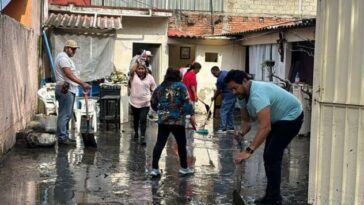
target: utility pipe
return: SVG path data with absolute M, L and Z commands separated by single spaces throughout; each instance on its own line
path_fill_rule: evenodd
M 98 14 L 99 15 L 117 16 L 140 17 L 152 17 L 153 13 L 152 9 L 150 8 L 148 9 L 149 13 L 145 15 L 138 15 L 124 14 L 118 13 L 120 14 L 108 13 L 102 12 L 82 11 L 74 10 L 74 5 L 72 4 L 70 4 L 67 11 L 71 13 L 88 14 L 93 14 L 96 18 Z M 95 19 L 94 22 L 95 24 Z
M 45 31 L 43 31 L 42 34 L 43 40 L 46 48 L 50 63 L 51 63 L 51 68 L 54 79 L 56 77 L 55 72 L 55 65 L 52 55 L 49 45 L 47 36 Z

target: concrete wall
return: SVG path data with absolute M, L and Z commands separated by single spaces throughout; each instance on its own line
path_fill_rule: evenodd
M 204 101 L 209 102 L 212 95 L 211 90 L 216 89 L 215 84 L 217 79 L 211 74 L 210 70 L 214 65 L 218 66 L 223 69 L 229 70 L 234 69 L 245 69 L 245 47 L 239 46 L 241 45 L 235 44 L 230 43 L 225 45 L 196 45 L 196 61 L 202 64 L 202 68 L 200 72 L 197 76 L 198 86 L 198 93 L 199 97 L 203 99 Z M 214 63 L 215 62 L 205 62 L 205 53 L 218 53 L 218 62 Z M 206 100 L 204 99 L 206 94 Z
M 23 25 L 29 28 L 33 27 L 32 26 L 32 0 L 12 0 L 9 5 L 5 8 L 3 12 L 4 14 L 9 16 L 20 22 Z
M 5 15 L 0 15 L 0 88 L 0 121 L 0 156 L 8 151 L 15 144 L 15 133 L 20 129 L 24 128 L 31 119 L 32 115 L 36 112 L 37 107 L 38 73 L 39 69 L 38 64 L 38 55 L 39 51 L 38 44 L 38 39 L 40 32 L 40 25 L 41 1 L 19 1 L 13 0 L 7 7 L 9 13 L 12 17 Z M 13 9 L 20 5 L 17 9 Z
M 37 42 L 40 31 L 39 32 L 40 1 L 32 1 L 31 26 L 35 29 L 29 29 L 24 27 L 17 21 L 5 15 L 0 15 L 0 84 L 0 111 L 0 155 L 8 151 L 15 144 L 15 135 L 18 130 L 24 128 L 36 111 L 37 105 L 38 75 L 38 55 L 39 51 Z
M 210 71 L 211 67 L 216 65 L 223 69 L 227 70 L 236 69 L 245 69 L 245 63 L 246 47 L 239 44 L 239 42 L 233 42 L 226 40 L 210 40 L 188 39 L 169 39 L 168 43 L 169 43 L 170 52 L 169 57 L 170 66 L 175 67 L 179 67 L 188 63 L 190 63 L 194 60 L 202 65 L 202 68 L 200 72 L 197 76 L 198 86 L 198 97 L 207 103 L 210 103 L 210 100 L 213 94 L 213 90 L 215 89 L 216 78 L 212 75 Z M 191 47 L 191 60 L 186 61 L 180 59 L 180 46 L 185 47 Z M 205 53 L 218 53 L 218 62 L 205 62 Z M 203 112 L 206 110 L 201 103 L 197 103 L 197 112 Z
M 155 69 L 159 69 L 160 76 L 159 74 L 157 78 L 162 79 L 166 70 L 168 66 L 168 47 L 167 43 L 168 39 L 167 34 L 167 18 L 154 18 L 132 17 L 123 17 L 123 29 L 117 35 L 115 45 L 115 49 L 114 62 L 116 70 L 124 72 L 128 72 L 129 68 L 129 64 L 132 57 L 133 43 L 141 43 L 160 44 L 159 55 L 152 58 L 159 58 L 159 68 L 152 68 Z
M 224 3 L 224 12 L 227 14 L 236 14 L 249 16 L 253 15 L 266 16 L 266 15 L 271 16 L 290 16 L 303 17 L 316 16 L 316 8 L 317 0 L 226 0 Z
M 170 45 L 169 46 L 169 66 L 172 67 L 176 68 L 183 67 L 188 64 L 191 64 L 195 59 L 195 45 L 185 44 L 181 45 L 177 44 L 172 44 Z M 180 48 L 182 47 L 189 47 L 190 49 L 190 58 L 188 59 L 181 59 L 180 56 Z

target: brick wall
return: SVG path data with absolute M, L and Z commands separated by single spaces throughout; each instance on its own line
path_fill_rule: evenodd
M 261 28 L 267 26 L 279 24 L 295 20 L 292 18 L 268 17 L 259 17 L 237 16 L 232 16 L 214 15 L 213 19 L 214 27 L 214 34 L 217 34 L 229 32 L 238 32 Z M 169 18 L 169 32 L 168 34 L 170 37 L 175 36 L 195 36 L 207 34 L 211 34 L 211 18 L 209 14 L 183 13 L 184 14 L 174 15 Z
M 289 16 L 294 17 L 311 17 L 316 16 L 316 8 L 317 0 L 225 0 L 224 9 L 224 13 L 231 15 L 254 16 L 278 16 L 285 17 Z

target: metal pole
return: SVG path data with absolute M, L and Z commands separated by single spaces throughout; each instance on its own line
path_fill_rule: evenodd
M 50 63 L 51 63 L 51 68 L 54 79 L 56 77 L 55 72 L 55 65 L 52 55 L 49 45 L 47 36 L 45 30 L 44 32 L 43 30 L 42 35 L 44 42 L 46 48 Z
M 270 65 L 269 68 L 269 81 L 273 81 L 273 78 L 272 73 L 273 75 L 272 70 L 272 65 Z M 272 61 L 272 43 L 270 46 L 270 61 Z

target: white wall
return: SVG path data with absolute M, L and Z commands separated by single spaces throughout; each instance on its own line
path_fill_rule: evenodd
M 216 78 L 212 75 L 210 71 L 211 67 L 216 65 L 223 69 L 229 70 L 234 69 L 241 69 L 245 70 L 245 51 L 246 47 L 242 46 L 239 42 L 232 42 L 228 40 L 214 39 L 215 40 L 189 39 L 169 39 L 170 53 L 170 66 L 177 67 L 184 65 L 192 61 L 180 61 L 180 52 L 179 48 L 182 46 L 187 47 L 191 47 L 191 56 L 194 56 L 196 62 L 199 62 L 202 66 L 201 72 L 197 74 L 198 88 L 198 94 L 199 98 L 207 103 L 210 103 L 210 100 L 213 95 L 213 91 L 215 88 Z M 218 53 L 218 62 L 205 62 L 205 52 L 214 53 Z M 199 103 L 197 107 L 197 112 L 205 112 L 204 107 Z
M 123 17 L 123 29 L 118 32 L 116 39 L 115 45 L 115 49 L 114 62 L 116 70 L 121 71 L 127 73 L 129 69 L 129 64 L 132 57 L 133 43 L 142 43 L 161 44 L 159 55 L 160 61 L 160 74 L 159 79 L 162 79 L 166 70 L 168 66 L 168 47 L 167 43 L 168 39 L 167 32 L 167 25 L 168 21 L 167 18 L 158 18 L 128 17 Z M 154 56 L 155 59 L 158 56 Z
M 207 103 L 210 103 L 210 100 L 213 95 L 213 89 L 216 89 L 215 82 L 216 84 L 216 78 L 212 75 L 210 71 L 211 67 L 216 65 L 223 69 L 229 70 L 234 69 L 245 69 L 245 47 L 241 46 L 237 44 L 229 44 L 227 45 L 196 45 L 196 61 L 201 63 L 202 67 L 201 72 L 197 74 L 198 88 L 198 96 Z M 218 62 L 216 63 L 209 62 L 205 62 L 205 53 L 208 52 L 218 53 Z M 197 111 L 204 111 L 204 106 L 199 106 Z

